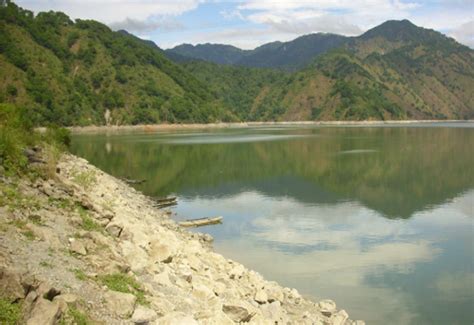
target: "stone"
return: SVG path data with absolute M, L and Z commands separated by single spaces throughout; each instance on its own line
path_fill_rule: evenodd
M 261 304 L 266 303 L 268 301 L 268 297 L 266 291 L 262 289 L 261 289 L 257 291 L 255 295 L 254 300 Z
M 284 300 L 284 296 L 283 292 L 280 288 L 275 285 L 272 285 L 268 287 L 265 287 L 265 290 L 267 294 L 269 302 L 278 301 L 282 302 Z
M 63 301 L 67 304 L 69 305 L 73 305 L 77 303 L 78 299 L 78 298 L 76 295 L 68 293 L 64 294 L 61 294 L 57 296 L 54 297 L 53 301 Z
M 325 300 L 323 300 L 318 303 L 317 306 L 320 310 L 322 314 L 328 317 L 330 317 L 332 313 L 336 311 L 336 305 L 334 301 L 327 299 Z
M 82 255 L 87 255 L 87 251 L 82 241 L 75 239 L 77 240 L 73 240 L 70 245 L 70 250 L 75 253 Z
M 149 251 L 150 260 L 155 261 L 168 263 L 171 262 L 173 257 L 176 253 L 176 250 L 172 244 L 168 242 L 166 243 L 157 240 L 150 242 Z
M 238 279 L 242 277 L 245 271 L 245 269 L 242 265 L 238 264 L 231 269 L 229 273 L 229 277 L 232 279 Z
M 153 310 L 149 308 L 147 308 L 143 306 L 137 306 L 137 307 L 133 313 L 132 318 L 131 316 L 131 321 L 137 324 L 143 325 L 148 324 L 153 321 L 158 317 L 157 313 Z
M 345 313 L 345 310 L 341 310 L 336 313 L 333 314 L 330 318 L 330 320 L 331 324 L 336 325 L 341 325 L 345 324 L 346 320 L 348 319 L 348 315 L 346 311 Z
M 21 278 L 20 274 L 5 268 L 0 268 L 0 292 L 2 296 L 8 299 L 13 302 L 19 299 L 23 299 L 25 296 L 25 291 L 22 285 Z
M 59 318 L 61 314 L 58 302 L 52 302 L 46 299 L 39 298 L 34 305 L 29 318 L 27 320 L 26 325 L 54 325 Z
M 239 323 L 240 322 L 247 322 L 251 319 L 253 315 L 245 308 L 241 306 L 237 305 L 228 305 L 224 304 L 222 309 L 225 314 L 231 319 L 235 322 Z
M 173 286 L 172 282 L 170 281 L 169 276 L 168 270 L 162 270 L 164 271 L 154 275 L 153 280 L 156 283 L 163 286 L 167 286 L 169 287 Z
M 155 324 L 164 325 L 198 325 L 198 322 L 191 316 L 185 314 L 181 312 L 173 312 L 163 317 L 158 319 L 155 323 Z
M 193 296 L 194 296 L 201 301 L 208 300 L 216 296 L 215 295 L 213 291 L 213 290 L 202 284 L 193 284 L 193 288 L 192 292 Z
M 121 234 L 123 230 L 123 227 L 120 225 L 113 222 L 109 222 L 105 228 L 106 231 L 111 235 L 115 237 L 120 237 Z
M 263 305 L 260 308 L 265 319 L 270 320 L 274 323 L 280 323 L 283 317 L 283 310 L 282 310 L 280 302 L 276 301 L 271 303 Z
M 136 301 L 137 298 L 132 294 L 113 291 L 107 291 L 104 295 L 107 307 L 118 316 L 124 318 L 129 317 L 133 313 Z
M 120 247 L 123 255 L 130 266 L 132 271 L 140 273 L 148 264 L 148 256 L 145 250 L 136 245 L 130 241 L 127 240 L 120 243 Z

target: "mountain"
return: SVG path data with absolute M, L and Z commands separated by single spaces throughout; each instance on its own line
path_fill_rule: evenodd
M 247 52 L 231 46 L 218 46 L 207 44 L 199 46 L 185 45 L 179 47 L 181 53 L 164 51 L 152 42 L 140 39 L 124 31 L 114 32 L 101 23 L 88 20 L 72 20 L 61 12 L 43 12 L 36 15 L 9 2 L 0 8 L 0 103 L 11 103 L 27 109 L 34 125 L 45 125 L 52 123 L 63 125 L 126 124 L 239 121 L 364 120 L 409 119 L 461 119 L 474 118 L 474 51 L 437 32 L 418 27 L 407 21 L 388 21 L 357 37 L 346 37 L 328 34 L 306 35 L 290 42 L 273 42 Z M 199 59 L 189 59 L 189 53 L 200 53 Z M 270 66 L 266 68 L 249 67 L 245 65 Z M 223 64 L 205 62 L 212 59 Z
M 206 43 L 208 44 L 201 44 L 194 46 L 190 44 L 184 44 L 177 46 L 171 50 L 166 50 L 166 53 L 170 53 L 170 58 L 173 58 L 173 55 L 177 55 L 190 59 L 196 59 L 205 61 L 212 62 L 219 64 L 235 64 L 239 61 L 246 55 L 247 51 L 238 48 L 230 45 L 212 44 Z
M 55 123 L 65 125 L 77 125 L 115 123 L 125 124 L 168 122 L 203 122 L 225 120 L 227 113 L 205 85 L 165 56 L 162 50 L 151 42 L 144 41 L 123 31 L 114 33 L 106 26 L 95 21 L 83 20 L 73 21 L 61 12 L 43 12 L 35 15 L 9 2 L 0 8 L 0 102 L 9 102 L 28 109 L 35 124 Z
M 250 69 L 248 73 L 242 75 L 238 73 L 242 68 L 238 66 L 222 68 L 209 63 L 188 62 L 183 66 L 201 81 L 205 81 L 228 106 L 232 108 L 232 112 L 239 117 L 243 111 L 250 120 L 351 120 L 422 119 L 465 119 L 474 117 L 474 51 L 437 32 L 415 26 L 407 20 L 401 21 L 389 21 L 368 31 L 361 36 L 347 39 L 338 47 L 316 56 L 310 64 L 294 73 L 281 73 L 254 83 L 256 77 L 263 73 L 260 69 Z M 252 101 L 247 98 L 247 104 L 234 102 L 229 94 L 240 94 L 244 97 L 253 96 Z M 280 48 L 271 45 L 270 49 Z
M 292 41 L 286 42 L 271 42 L 258 47 L 253 50 L 242 50 L 233 46 L 218 44 L 199 44 L 194 46 L 189 44 L 183 44 L 165 51 L 170 59 L 174 59 L 176 54 L 181 56 L 180 62 L 185 61 L 181 58 L 186 57 L 188 61 L 196 59 L 219 64 L 224 64 L 251 67 L 273 68 L 277 67 L 289 70 L 300 68 L 312 61 L 316 56 L 329 50 L 340 46 L 347 42 L 349 38 L 343 36 L 331 34 L 318 33 L 302 36 Z

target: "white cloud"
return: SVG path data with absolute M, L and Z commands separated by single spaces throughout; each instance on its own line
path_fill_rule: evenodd
M 457 27 L 448 32 L 448 35 L 454 38 L 460 42 L 469 46 L 474 49 L 474 20 L 472 20 Z
M 178 30 L 183 28 L 182 24 L 175 20 L 174 19 L 157 17 L 144 20 L 140 20 L 127 17 L 123 21 L 111 23 L 110 26 L 112 29 L 117 30 L 123 29 L 133 33 L 137 33 L 150 32 L 158 30 L 167 31 Z
M 200 0 L 159 1 L 149 0 L 103 0 L 99 1 L 89 0 L 63 0 L 59 1 L 49 0 L 17 0 L 17 4 L 35 12 L 49 10 L 60 11 L 64 12 L 73 18 L 92 19 L 108 24 L 123 21 L 128 18 L 137 21 L 145 21 L 150 17 L 155 15 L 164 16 L 177 16 L 187 11 L 193 10 L 199 6 Z

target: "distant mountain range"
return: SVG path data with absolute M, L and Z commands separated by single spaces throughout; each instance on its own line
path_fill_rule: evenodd
M 371 120 L 394 119 L 465 119 L 474 117 L 474 51 L 437 32 L 418 27 L 407 21 L 388 21 L 357 37 L 347 37 L 329 34 L 316 34 L 306 35 L 289 42 L 273 42 L 249 51 L 226 45 L 182 45 L 170 50 L 163 51 L 153 42 L 142 40 L 124 31 L 114 32 L 101 23 L 88 20 L 72 20 L 61 12 L 45 12 L 35 15 L 10 2 L 0 8 L 0 101 L 26 107 L 35 124 L 42 125 L 52 123 L 67 125 L 164 123 L 269 120 Z

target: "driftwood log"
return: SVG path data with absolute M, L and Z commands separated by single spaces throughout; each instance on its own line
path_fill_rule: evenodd
M 222 216 L 218 216 L 216 217 L 204 218 L 188 220 L 180 222 L 179 223 L 180 226 L 185 227 L 197 227 L 222 223 L 223 218 Z

